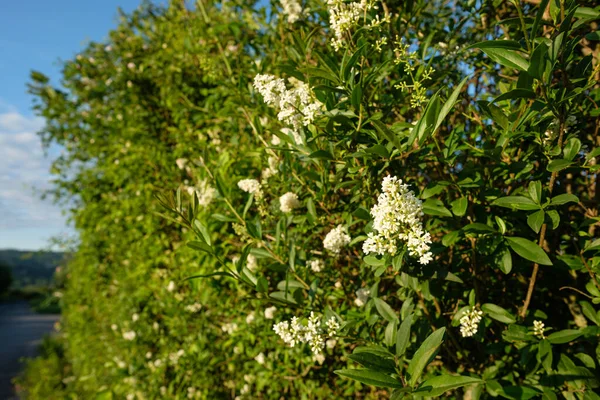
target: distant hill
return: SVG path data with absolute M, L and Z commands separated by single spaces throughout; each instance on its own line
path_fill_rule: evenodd
M 13 288 L 21 288 L 24 286 L 34 284 L 40 284 L 44 285 L 52 282 L 56 267 L 62 264 L 66 258 L 65 252 L 45 252 L 25 251 L 10 249 L 0 250 L 0 263 L 9 267 L 12 273 L 13 279 Z

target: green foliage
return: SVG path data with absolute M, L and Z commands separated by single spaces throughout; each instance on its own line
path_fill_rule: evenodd
M 265 8 L 251 2 L 199 2 L 188 10 L 177 1 L 165 8 L 147 5 L 122 20 L 106 43 L 93 43 L 64 66 L 62 87 L 53 87 L 41 73 L 33 73 L 30 89 L 37 99 L 36 111 L 48 121 L 41 137 L 66 149 L 53 165 L 56 198 L 70 205 L 81 244 L 68 266 L 63 300 L 65 363 L 71 376 L 60 390 L 75 398 L 418 398 L 422 397 L 593 398 L 598 387 L 600 246 L 598 226 L 598 55 L 592 28 L 600 12 L 574 1 L 550 1 L 539 4 L 501 1 L 461 2 L 390 1 L 365 9 L 342 31 L 335 30 L 335 15 L 346 6 L 309 0 L 295 21 L 276 2 Z M 366 251 L 377 230 L 376 206 L 383 178 L 394 175 L 408 184 L 403 202 L 415 195 L 412 225 L 405 236 L 387 237 L 384 251 Z M 309 335 L 286 338 L 284 322 L 295 316 L 292 327 Z M 417 234 L 429 249 L 418 255 L 410 236 Z M 44 397 L 38 384 L 25 385 L 33 396 Z M 398 217 L 391 225 L 405 230 L 406 221 Z

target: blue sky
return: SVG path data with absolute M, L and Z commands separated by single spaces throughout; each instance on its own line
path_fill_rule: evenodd
M 60 61 L 73 57 L 90 41 L 101 41 L 105 39 L 109 30 L 116 26 L 117 7 L 129 12 L 139 5 L 141 0 L 32 0 L 27 1 L 3 1 L 0 13 L 0 248 L 13 248 L 35 250 L 48 248 L 48 239 L 55 236 L 72 237 L 73 233 L 60 209 L 49 200 L 40 199 L 41 192 L 48 187 L 50 159 L 45 156 L 35 132 L 43 125 L 43 120 L 34 116 L 31 110 L 32 98 L 25 92 L 30 70 L 35 69 L 49 76 L 55 85 L 60 79 Z M 60 149 L 53 149 L 50 156 L 57 155 Z

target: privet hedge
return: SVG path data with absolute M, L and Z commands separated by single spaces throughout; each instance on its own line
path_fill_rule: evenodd
M 56 198 L 68 205 L 80 239 L 76 255 L 67 267 L 62 334 L 45 356 L 31 363 L 21 382 L 28 398 L 133 399 L 178 398 L 447 398 L 599 399 L 600 243 L 598 232 L 599 79 L 598 8 L 580 1 L 330 1 L 214 2 L 207 0 L 190 5 L 174 2 L 165 8 L 146 4 L 131 15 L 124 15 L 105 43 L 93 43 L 65 64 L 61 86 L 52 86 L 41 73 L 33 73 L 30 90 L 38 99 L 35 108 L 48 122 L 41 135 L 47 145 L 59 143 L 65 151 L 53 164 Z

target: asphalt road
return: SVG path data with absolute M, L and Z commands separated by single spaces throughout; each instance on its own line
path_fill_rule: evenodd
M 36 355 L 36 350 L 45 335 L 52 332 L 54 323 L 59 319 L 59 315 L 37 314 L 31 310 L 28 303 L 23 301 L 0 304 L 0 400 L 16 399 L 11 381 L 22 369 L 23 365 L 20 360 L 23 357 L 32 357 Z

